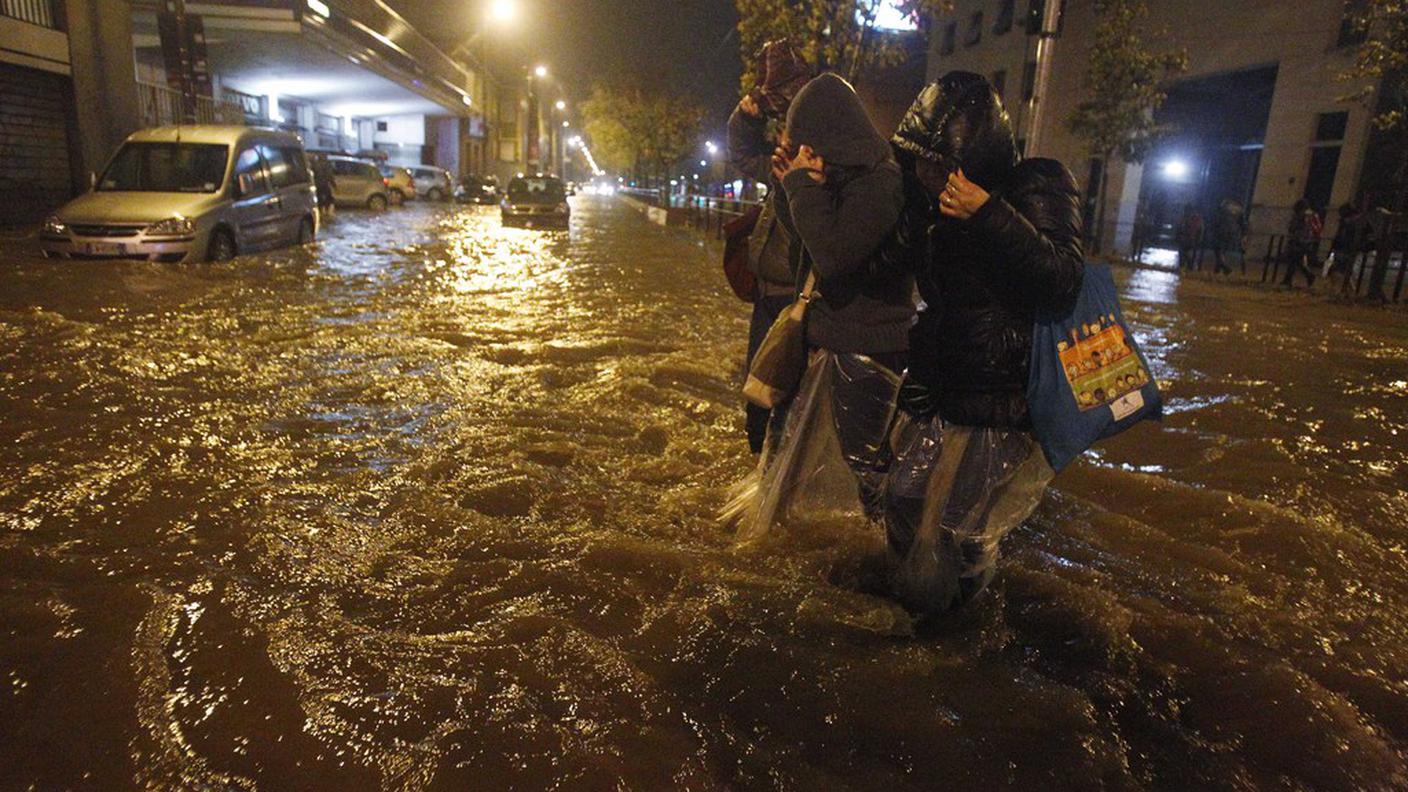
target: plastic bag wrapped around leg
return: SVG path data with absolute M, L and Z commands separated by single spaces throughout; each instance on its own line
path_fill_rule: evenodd
M 1053 474 L 1031 435 L 1015 430 L 959 426 L 933 419 L 913 421 L 905 417 L 896 429 L 896 459 L 886 489 L 885 516 L 888 548 L 896 563 L 895 585 L 899 596 L 912 610 L 941 611 L 963 604 L 984 588 L 993 577 L 1001 539 L 1033 512 Z
M 763 536 L 776 522 L 798 516 L 793 508 L 802 505 L 819 510 L 843 510 L 855 508 L 858 491 L 863 510 L 879 518 L 884 480 L 891 460 L 887 439 L 900 377 L 865 356 L 818 351 L 813 354 L 796 396 L 787 404 L 785 421 L 771 425 L 765 449 L 754 472 L 737 486 L 723 516 L 726 520 L 739 522 L 739 541 L 747 542 Z

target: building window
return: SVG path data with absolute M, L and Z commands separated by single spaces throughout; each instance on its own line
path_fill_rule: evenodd
M 1036 74 L 1036 62 L 1030 61 L 1024 65 L 1022 87 L 1022 97 L 1023 101 L 1031 101 L 1034 97 Z
M 1368 0 L 1345 0 L 1336 46 L 1341 47 L 1356 46 L 1366 41 L 1368 30 L 1366 20 L 1368 9 Z
M 1000 98 L 1005 99 L 1005 86 L 1006 70 L 997 70 L 992 73 L 990 80 L 991 85 Z
M 966 47 L 971 47 L 981 42 L 983 21 L 983 11 L 977 11 L 971 15 L 969 24 L 964 43 Z
M 948 55 L 954 53 L 957 30 L 957 22 L 951 22 L 945 27 L 941 41 L 940 52 L 941 55 Z
M 1339 111 L 1318 114 L 1317 118 L 1315 138 L 1316 142 L 1338 142 L 1344 140 L 1347 127 L 1348 111 Z
M 376 132 L 388 132 L 388 122 L 383 120 L 377 120 L 376 123 Z
M 998 13 L 996 19 L 993 30 L 993 34 L 1000 35 L 1009 32 L 1012 27 L 1015 13 L 1015 6 L 1016 0 L 1000 0 Z

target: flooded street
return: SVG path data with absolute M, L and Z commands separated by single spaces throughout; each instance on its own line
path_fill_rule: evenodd
M 315 246 L 204 266 L 42 261 L 7 241 L 0 280 L 0 789 L 420 790 L 505 789 L 1408 789 L 1408 316 L 1199 281 L 1180 285 L 1170 272 L 1118 270 L 1127 311 L 1166 390 L 1167 418 L 1118 436 L 1060 475 L 1033 519 L 1009 538 L 994 587 L 964 612 L 917 630 L 901 609 L 854 586 L 859 561 L 881 541 L 859 521 L 779 532 L 762 547 L 739 550 L 714 515 L 749 465 L 738 385 L 748 312 L 726 291 L 715 248 L 685 230 L 657 228 L 617 199 L 579 197 L 569 232 L 503 229 L 494 208 L 414 206 L 382 214 L 343 212 Z

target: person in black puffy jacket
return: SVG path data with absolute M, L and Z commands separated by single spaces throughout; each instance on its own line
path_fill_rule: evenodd
M 906 177 L 908 201 L 887 259 L 903 259 L 914 272 L 924 305 L 910 334 L 909 370 L 899 396 L 903 416 L 893 432 L 896 458 L 886 485 L 886 527 L 889 549 L 896 563 L 895 592 L 913 608 L 928 611 L 944 610 L 967 601 L 991 580 L 999 539 L 1031 513 L 1052 473 L 1031 433 L 1026 394 L 1032 351 L 1032 327 L 1038 312 L 1070 310 L 1080 291 L 1084 266 L 1079 191 L 1072 176 L 1061 163 L 1047 159 L 1019 160 L 1008 116 L 992 88 L 981 75 L 953 71 L 922 90 L 891 141 Z

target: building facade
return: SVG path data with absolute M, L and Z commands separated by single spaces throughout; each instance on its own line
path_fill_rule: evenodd
M 504 101 L 499 84 L 445 54 L 384 3 L 370 0 L 225 0 L 209 3 L 139 4 L 126 0 L 0 0 L 0 190 L 26 198 L 0 206 L 0 226 L 35 222 L 84 188 L 126 135 L 140 128 L 175 123 L 225 123 L 275 126 L 299 133 L 307 148 L 368 154 L 398 165 L 435 164 L 457 174 L 522 171 L 522 152 L 502 145 L 503 134 L 517 135 L 523 124 L 501 112 L 506 104 L 517 106 L 518 96 Z
M 1109 168 L 1104 222 L 1098 233 L 1101 250 L 1128 253 L 1137 221 L 1155 244 L 1168 237 L 1184 206 L 1194 205 L 1209 221 L 1222 199 L 1232 198 L 1248 206 L 1253 237 L 1284 233 L 1292 205 L 1303 196 L 1327 217 L 1327 234 L 1334 231 L 1334 209 L 1363 193 L 1363 168 L 1371 138 L 1371 107 L 1340 99 L 1356 87 L 1336 79 L 1351 63 L 1359 39 L 1345 22 L 1344 0 L 1241 0 L 1227 4 L 1168 0 L 1151 1 L 1144 25 L 1153 48 L 1185 48 L 1190 66 L 1167 86 L 1168 98 L 1156 117 L 1171 130 L 1141 165 L 1094 160 L 1083 141 L 1068 131 L 1068 119 L 1088 92 L 1083 83 L 1098 21 L 1094 0 L 1045 0 L 955 0 L 953 11 L 932 20 L 928 74 L 933 78 L 953 69 L 985 74 L 1003 96 L 1026 155 L 1058 158 L 1069 166 L 1085 193 L 1087 226 L 1094 221 L 1101 170 Z

